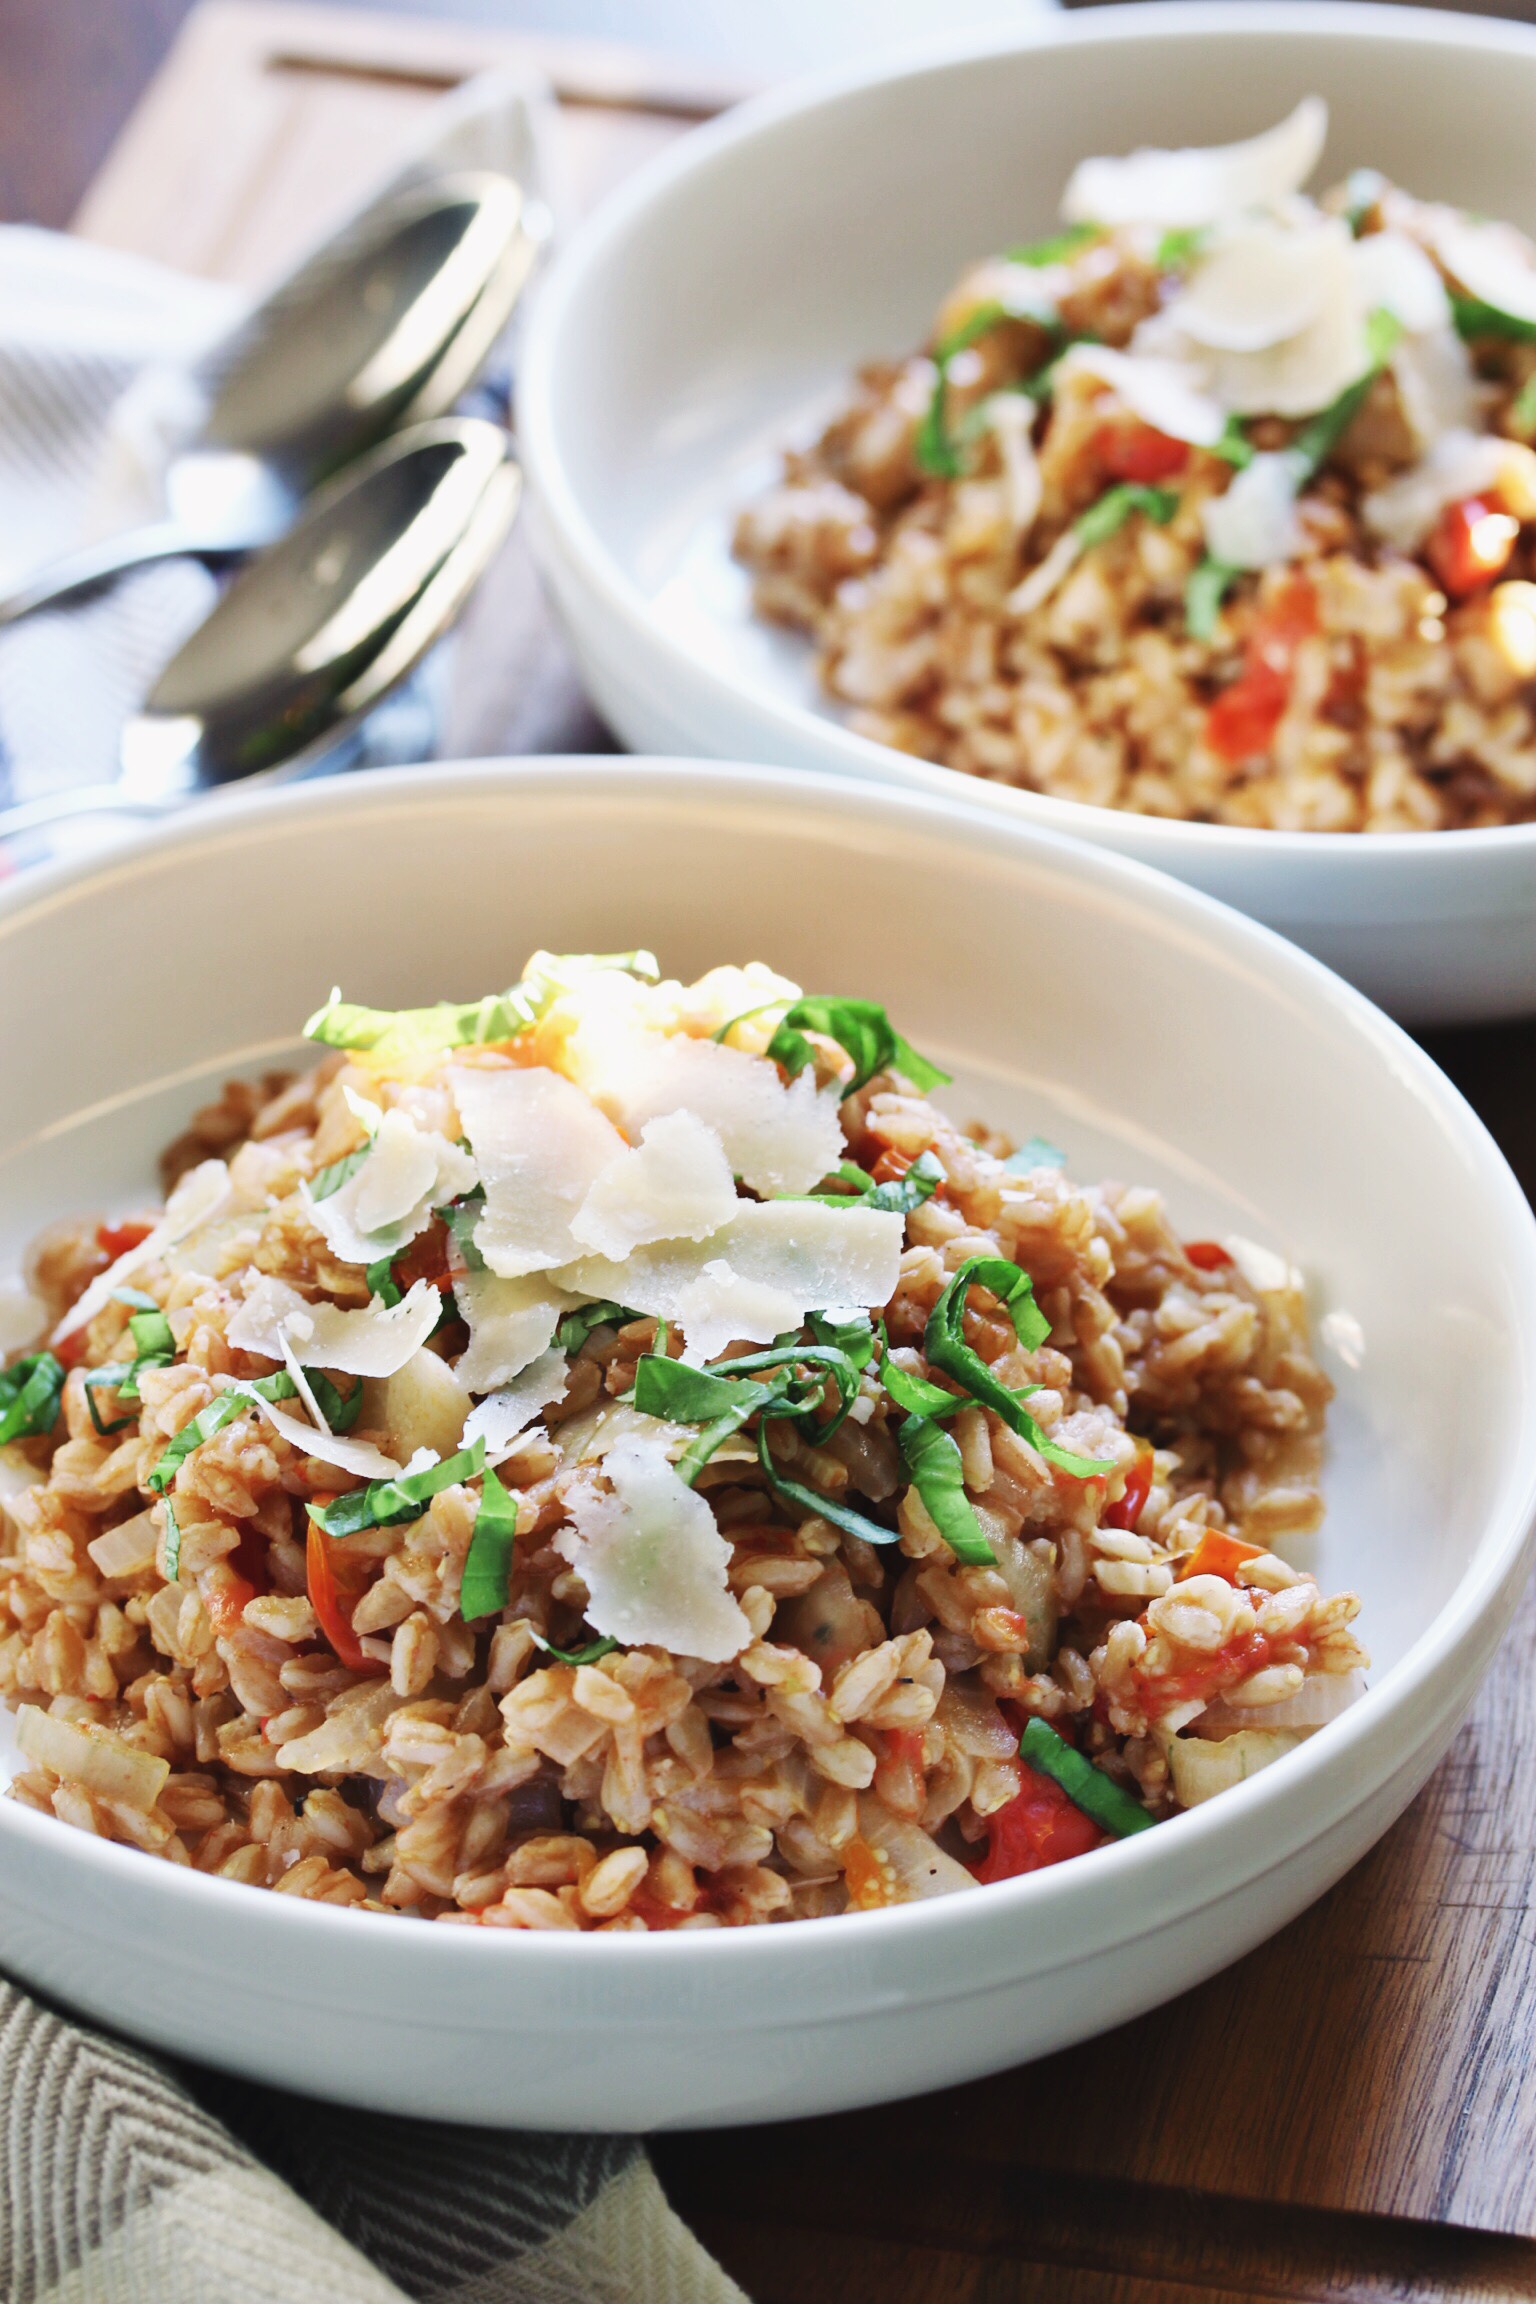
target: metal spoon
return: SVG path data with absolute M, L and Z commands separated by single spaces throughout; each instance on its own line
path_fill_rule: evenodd
M 0 626 L 148 561 L 181 555 L 217 560 L 266 544 L 292 523 L 303 496 L 402 422 L 443 413 L 470 383 L 509 317 L 543 236 L 542 210 L 530 214 L 517 185 L 502 174 L 462 174 L 406 191 L 311 259 L 255 311 L 219 352 L 206 416 L 197 437 L 170 465 L 166 478 L 167 518 L 68 555 L 0 601 Z
M 407 674 L 450 625 L 512 526 L 522 485 L 507 433 L 481 418 L 421 423 L 386 443 L 315 498 L 290 532 L 251 561 L 161 674 L 144 707 L 123 729 L 119 782 L 76 788 L 0 811 L 0 840 L 75 815 L 100 811 L 153 815 L 176 808 L 196 794 L 254 776 L 288 775 L 331 746 Z

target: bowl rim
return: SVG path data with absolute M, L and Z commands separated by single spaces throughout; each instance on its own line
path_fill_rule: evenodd
M 765 91 L 691 132 L 633 172 L 571 236 L 532 296 L 520 368 L 517 428 L 534 510 L 531 535 L 547 554 L 559 548 L 579 580 L 660 671 L 729 708 L 747 707 L 764 730 L 822 753 L 828 769 L 943 797 L 978 791 L 988 811 L 1145 857 L 1169 870 L 1260 865 L 1390 873 L 1408 859 L 1433 860 L 1438 868 L 1474 873 L 1483 859 L 1536 856 L 1536 822 L 1450 831 L 1350 833 L 1215 825 L 1112 809 L 980 779 L 865 738 L 826 714 L 753 685 L 695 654 L 654 615 L 651 600 L 608 546 L 570 476 L 561 448 L 562 407 L 554 382 L 563 328 L 602 263 L 640 231 L 654 205 L 791 122 L 874 89 L 946 69 L 1045 49 L 1140 46 L 1152 41 L 1274 37 L 1511 55 L 1536 61 L 1536 25 L 1397 4 L 1395 0 L 1117 0 L 1117 4 L 905 42 L 872 63 L 845 63 Z
M 1369 1803 L 1455 1695 L 1457 1674 L 1524 1581 L 1536 1549 L 1536 1419 L 1515 1431 L 1498 1497 L 1445 1604 L 1363 1699 L 1292 1755 L 1213 1801 L 1097 1852 L 1094 1867 L 1065 1865 L 992 1886 L 987 1897 L 958 1896 L 788 1926 L 591 1936 L 516 1931 L 534 1976 L 565 1965 L 579 1939 L 594 1984 L 621 1985 L 635 1961 L 682 1963 L 719 1984 L 759 1968 L 772 1975 L 788 1941 L 844 1978 L 863 1960 L 889 1971 L 916 1942 L 978 1956 L 925 1983 L 924 1999 L 936 2004 L 986 1988 L 983 1940 L 1010 1921 L 1033 1924 L 1010 1965 L 1045 1974 L 1151 1933 L 1265 1876 Z M 1412 1083 L 1427 1121 L 1440 1128 L 1499 1215 L 1523 1320 L 1514 1341 L 1536 1371 L 1536 1215 L 1486 1126 L 1447 1076 L 1399 1026 L 1322 963 L 1227 905 L 1134 859 L 1019 822 L 1000 833 L 996 817 L 895 788 L 869 789 L 805 770 L 660 757 L 564 755 L 453 762 L 218 795 L 100 852 L 43 866 L 0 885 L 0 950 L 26 919 L 183 851 L 228 847 L 271 822 L 312 838 L 319 818 L 418 813 L 532 791 L 586 808 L 602 800 L 754 810 L 766 804 L 825 819 L 832 839 L 878 812 L 898 829 L 995 861 L 1000 838 L 1020 859 L 1129 900 L 1154 934 L 1173 934 L 1250 968 L 1318 1018 L 1345 1027 L 1363 1059 Z M 378 1938 L 357 1933 L 380 1917 L 213 1878 L 78 1831 L 0 1796 L 0 1846 L 35 1847 L 97 1885 L 103 1910 L 129 1895 L 206 1930 L 219 1916 L 280 1930 L 292 1952 L 349 1959 L 365 1941 L 397 1957 L 408 1941 L 438 1980 L 506 1976 L 500 1932 L 446 1925 Z M 766 2007 L 757 2021 L 783 2021 Z

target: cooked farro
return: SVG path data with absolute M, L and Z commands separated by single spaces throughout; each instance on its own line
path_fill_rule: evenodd
M 535 959 L 518 988 L 481 1004 L 388 1016 L 331 1001 L 308 1028 L 329 1050 L 302 1078 L 231 1085 L 167 1154 L 165 1209 L 56 1226 L 35 1245 L 28 1274 L 47 1341 L 0 1381 L 0 1692 L 20 1716 L 16 1799 L 80 1828 L 227 1879 L 361 1908 L 509 1929 L 695 1929 L 859 1911 L 1003 1878 L 1084 1853 L 1214 1793 L 1296 1745 L 1359 1691 L 1353 1596 L 1326 1597 L 1285 1551 L 1315 1525 L 1327 1382 L 1310 1355 L 1299 1283 L 1241 1248 L 1181 1240 L 1154 1191 L 1070 1180 L 1053 1148 L 958 1127 L 924 1092 L 943 1079 L 868 1002 L 812 999 L 760 966 L 656 985 L 648 958 Z
M 734 539 L 761 614 L 813 636 L 823 685 L 862 735 L 926 759 L 1068 800 L 1221 825 L 1329 832 L 1440 830 L 1530 822 L 1536 808 L 1536 252 L 1515 230 L 1419 201 L 1363 170 L 1315 205 L 1299 191 L 1321 152 L 1327 113 L 1314 98 L 1266 138 L 1220 151 L 1087 161 L 1071 179 L 1059 238 L 974 265 L 944 302 L 923 353 L 865 367 L 844 410 L 739 517 Z

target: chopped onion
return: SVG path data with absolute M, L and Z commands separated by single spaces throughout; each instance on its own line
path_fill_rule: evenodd
M 117 1578 L 136 1575 L 152 1565 L 156 1556 L 159 1530 L 155 1511 L 149 1508 L 90 1541 L 85 1549 L 103 1576 Z
M 1365 1678 L 1361 1669 L 1345 1673 L 1309 1672 L 1296 1694 L 1262 1709 L 1264 1731 L 1297 1731 L 1310 1734 L 1338 1717 L 1365 1693 Z M 1193 1723 L 1202 1739 L 1213 1740 L 1252 1730 L 1253 1711 L 1218 1701 L 1208 1706 Z
M 629 1643 L 658 1645 L 707 1662 L 724 1662 L 738 1654 L 752 1639 L 751 1625 L 726 1584 L 731 1551 L 705 1498 L 684 1483 L 658 1443 L 630 1435 L 607 1452 L 603 1465 L 609 1489 L 577 1483 L 567 1497 L 573 1525 L 554 1537 L 555 1548 L 573 1565 L 588 1590 L 587 1620 L 597 1632 Z
M 23 1278 L 14 1276 L 0 1280 L 0 1354 L 6 1355 L 21 1351 L 41 1333 L 47 1318 L 47 1306 L 31 1292 Z
M 873 1850 L 889 1859 L 899 1902 L 919 1901 L 976 1887 L 972 1875 L 918 1826 L 892 1814 L 876 1796 L 867 1792 L 858 1795 L 859 1834 Z
M 1141 148 L 1128 156 L 1091 158 L 1080 162 L 1069 182 L 1061 210 L 1066 222 L 1096 222 L 1107 226 L 1142 223 L 1172 228 L 1207 226 L 1244 209 L 1274 206 L 1301 188 L 1320 158 L 1327 132 L 1327 108 L 1320 98 L 1309 95 L 1286 119 L 1262 135 L 1226 146 L 1172 150 Z
M 1006 1759 L 1018 1757 L 1019 1733 L 1004 1719 L 989 1691 L 950 1679 L 937 1706 L 936 1719 L 953 1743 L 963 1752 L 976 1759 Z
M 1227 1790 L 1294 1750 L 1304 1739 L 1304 1732 L 1248 1729 L 1217 1742 L 1176 1735 L 1162 1739 L 1176 1795 L 1182 1806 L 1189 1809 Z
M 48 1474 L 28 1461 L 14 1445 L 0 1446 L 0 1511 L 9 1515 L 9 1507 L 16 1498 L 29 1489 L 46 1481 Z
M 1001 392 L 992 394 L 985 403 L 988 426 L 996 440 L 1003 463 L 1010 525 L 1017 536 L 1026 536 L 1038 513 L 1043 491 L 1043 481 L 1032 438 L 1032 428 L 1037 412 L 1036 402 L 1021 393 Z
M 113 1731 L 89 1722 L 70 1721 L 34 1706 L 23 1706 L 18 1714 L 16 1737 L 23 1756 L 31 1763 L 106 1800 L 119 1801 L 144 1813 L 153 1808 L 170 1773 L 170 1762 L 130 1744 Z

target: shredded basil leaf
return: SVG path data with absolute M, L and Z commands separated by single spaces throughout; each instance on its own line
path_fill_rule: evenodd
M 1179 497 L 1176 491 L 1134 482 L 1121 482 L 1112 487 L 1073 523 L 1073 531 L 1085 550 L 1106 541 L 1118 532 L 1135 512 L 1139 512 L 1159 526 L 1167 524 L 1178 510 Z
M 967 1565 L 996 1565 L 996 1554 L 985 1535 L 965 1491 L 960 1450 L 953 1437 L 938 1424 L 918 1415 L 907 1415 L 899 1428 L 898 1440 L 902 1456 L 922 1502 L 946 1543 L 960 1560 Z
M 924 1335 L 924 1353 L 930 1364 L 953 1378 L 978 1402 L 990 1408 L 1050 1464 L 1080 1479 L 1110 1472 L 1109 1462 L 1082 1458 L 1052 1442 L 1022 1403 L 1034 1386 L 1021 1395 L 1007 1388 L 964 1340 L 963 1323 L 968 1291 L 975 1284 L 989 1289 L 1003 1305 L 1025 1350 L 1036 1348 L 1049 1337 L 1049 1323 L 1034 1300 L 1030 1277 L 1006 1259 L 986 1256 L 969 1259 L 954 1275 L 931 1312 Z
M 365 1276 L 371 1298 L 378 1298 L 386 1308 L 392 1308 L 402 1301 L 402 1293 L 393 1277 L 393 1258 L 386 1255 L 367 1266 Z
M 475 1241 L 474 1232 L 484 1211 L 485 1197 L 483 1186 L 478 1186 L 458 1200 L 449 1203 L 435 1212 L 447 1229 L 456 1254 L 466 1270 L 479 1272 L 486 1269 L 484 1258 Z
M 268 1377 L 244 1383 L 223 1392 L 175 1435 L 148 1475 L 145 1484 L 158 1495 L 164 1495 L 187 1457 L 252 1405 L 251 1395 L 258 1395 L 271 1404 L 297 1396 L 297 1385 L 285 1370 Z
M 1159 271 L 1179 270 L 1200 253 L 1208 234 L 1209 227 L 1170 228 L 1162 234 L 1155 252 L 1154 263 Z
M 538 1022 L 555 1000 L 583 975 L 602 969 L 619 969 L 655 981 L 660 971 L 652 955 L 639 951 L 606 955 L 535 953 L 521 982 L 507 991 L 462 1004 L 442 1003 L 419 1009 L 386 1012 L 342 1001 L 338 992 L 304 1025 L 305 1036 L 337 1048 L 378 1052 L 394 1056 L 514 1038 Z
M 1192 639 L 1208 642 L 1214 635 L 1223 599 L 1242 571 L 1208 553 L 1191 573 L 1186 585 L 1184 606 L 1187 631 Z
M 359 1170 L 372 1148 L 370 1141 L 337 1161 L 326 1166 L 310 1182 L 309 1191 L 312 1201 L 323 1201 L 341 1189 Z
M 110 1437 L 136 1423 L 138 1419 L 136 1411 L 121 1415 L 109 1422 L 104 1422 L 96 1405 L 95 1394 L 98 1389 L 118 1389 L 121 1397 L 134 1371 L 134 1363 L 108 1364 L 85 1373 L 83 1381 L 87 1407 L 93 1427 L 99 1437 Z
M 577 1308 L 563 1316 L 556 1329 L 555 1342 L 559 1350 L 568 1355 L 577 1354 L 595 1329 L 607 1325 L 623 1326 L 638 1317 L 634 1312 L 612 1300 L 601 1300 Z
M 652 1353 L 637 1360 L 632 1398 L 633 1404 L 641 1413 L 666 1421 L 703 1424 L 737 1407 L 743 1387 L 714 1372 Z M 747 1385 L 744 1389 L 765 1394 L 763 1387 Z
M 530 1626 L 530 1635 L 535 1645 L 544 1653 L 564 1664 L 576 1667 L 590 1665 L 616 1650 L 620 1645 L 617 1639 L 607 1636 L 596 1639 L 582 1648 L 574 1650 L 561 1650 Z
M 803 1032 L 811 1029 L 833 1040 L 853 1061 L 856 1073 L 842 1094 L 855 1094 L 883 1069 L 896 1068 L 923 1093 L 949 1081 L 950 1076 L 917 1052 L 891 1024 L 884 1008 L 871 1000 L 815 995 L 803 997 L 788 1007 L 769 1044 L 766 1054 L 794 1076 L 814 1062 L 814 1052 Z
M 162 1310 L 156 1306 L 133 1313 L 128 1323 L 136 1348 L 136 1355 L 141 1358 L 160 1355 L 174 1356 L 175 1345 L 169 1322 Z
M 1302 485 L 1319 471 L 1358 412 L 1377 377 L 1400 341 L 1403 330 L 1395 315 L 1378 306 L 1367 315 L 1366 330 L 1368 365 L 1362 375 L 1299 429 L 1285 453 L 1296 462 Z
M 1030 1766 L 1054 1780 L 1078 1808 L 1103 1829 L 1120 1838 L 1151 1828 L 1155 1821 L 1138 1801 L 1038 1717 L 1028 1720 L 1019 1746 L 1022 1759 Z
M 1212 443 L 1208 452 L 1222 459 L 1237 469 L 1243 469 L 1253 462 L 1256 453 L 1244 430 L 1241 418 L 1229 413 L 1222 435 L 1216 442 Z
M 178 1581 L 181 1534 L 171 1499 L 168 1495 L 164 1500 L 166 1532 L 165 1553 L 165 1573 L 167 1582 L 172 1583 Z
M 1065 1151 L 1036 1133 L 1003 1161 L 1004 1168 L 1013 1173 L 1024 1173 L 1043 1167 L 1059 1169 L 1065 1166 L 1067 1157 Z
M 854 1206 L 907 1215 L 930 1199 L 944 1179 L 944 1171 L 930 1152 L 923 1152 L 900 1178 L 879 1183 L 855 1163 L 843 1161 L 835 1173 L 848 1189 L 799 1195 L 782 1194 L 776 1197 L 805 1199 L 836 1206 Z
M 1465 340 L 1491 336 L 1518 342 L 1536 341 L 1536 322 L 1516 317 L 1480 300 L 1452 290 L 1450 295 L 1454 324 L 1459 335 Z
M 309 1513 L 329 1537 L 344 1537 L 368 1528 L 401 1525 L 418 1517 L 429 1500 L 445 1488 L 480 1475 L 485 1469 L 485 1442 L 478 1436 L 471 1446 L 419 1472 L 371 1482 L 364 1488 L 341 1496 L 325 1508 L 309 1505 Z
M 50 1431 L 57 1417 L 67 1372 L 53 1353 L 45 1349 L 28 1354 L 0 1373 L 0 1446 L 24 1437 L 39 1436 Z
M 507 1604 L 518 1508 L 493 1468 L 485 1468 L 481 1498 L 461 1579 L 461 1616 L 466 1623 L 501 1612 Z
M 879 1380 L 893 1403 L 908 1416 L 932 1420 L 942 1418 L 970 1404 L 969 1394 L 948 1392 L 925 1377 L 911 1375 L 892 1359 L 884 1319 L 879 1325 L 882 1348 Z
M 363 1380 L 357 1379 L 350 1394 L 345 1395 L 325 1376 L 317 1370 L 307 1368 L 304 1373 L 314 1395 L 316 1403 L 332 1433 L 342 1435 L 350 1431 L 357 1422 L 363 1399 Z
M 1009 249 L 1007 255 L 1009 261 L 1035 268 L 1045 268 L 1063 262 L 1101 237 L 1101 227 L 1088 223 L 1078 223 L 1040 240 Z
M 766 1422 L 759 1425 L 758 1436 L 759 1458 L 770 1486 L 777 1495 L 808 1513 L 817 1515 L 842 1530 L 874 1545 L 884 1545 L 899 1542 L 899 1528 L 884 1526 L 800 1483 L 784 1478 L 773 1463 L 769 1450 Z
M 841 1322 L 834 1322 L 821 1312 L 811 1312 L 808 1323 L 816 1342 L 841 1352 L 856 1370 L 863 1370 L 874 1356 L 874 1328 L 866 1314 Z

